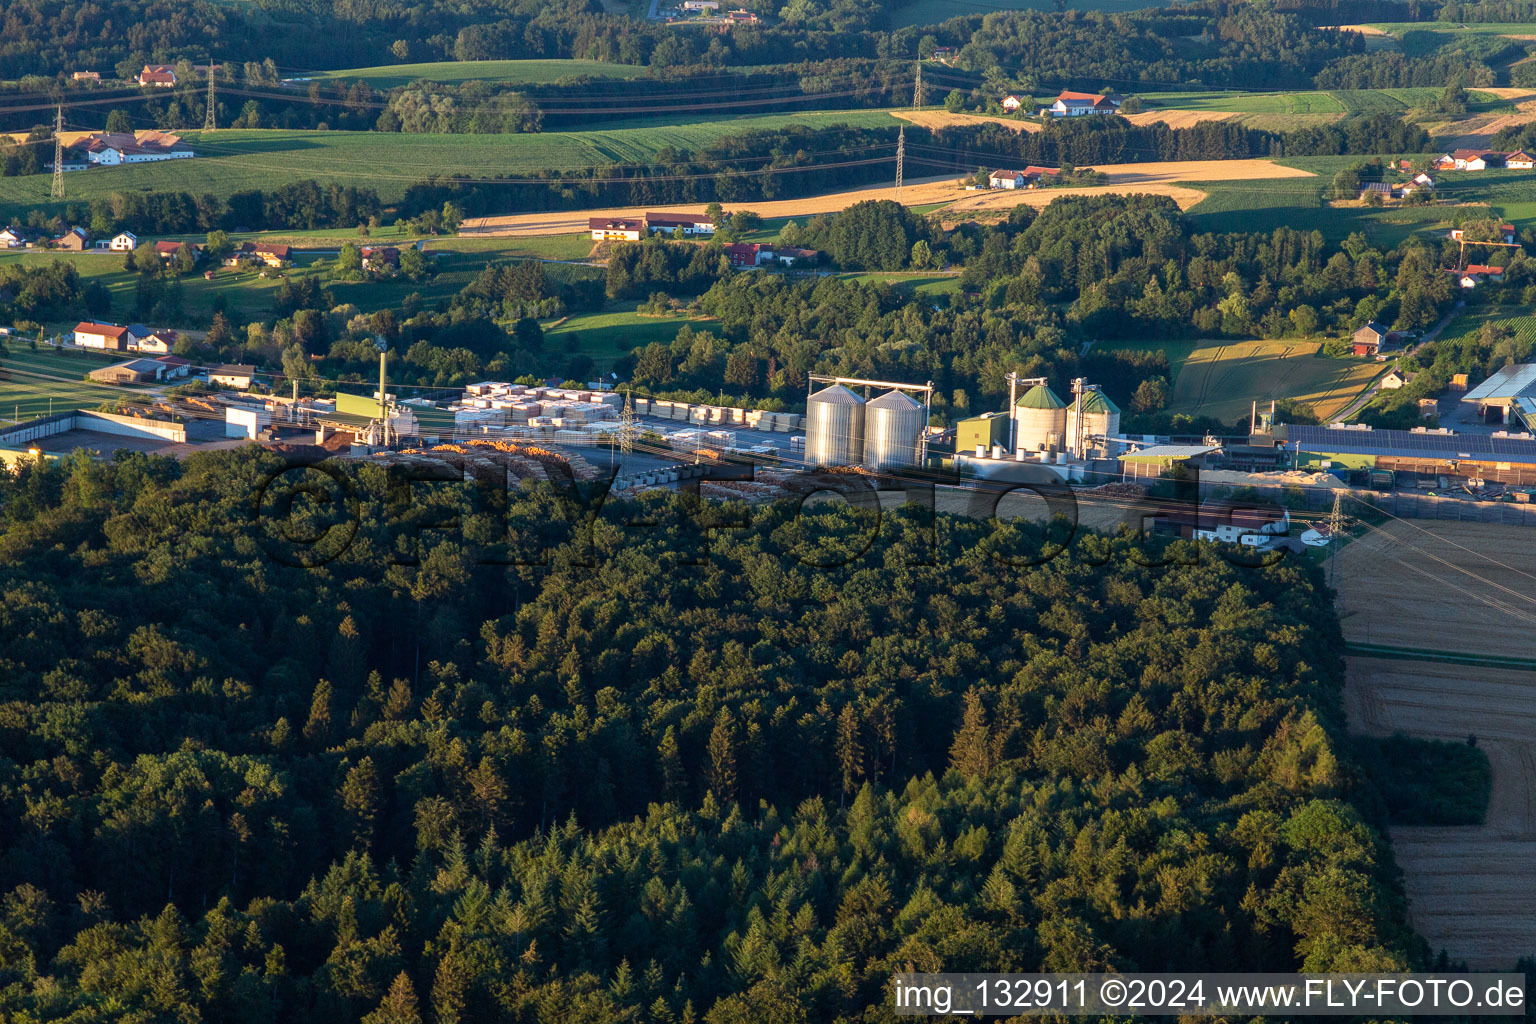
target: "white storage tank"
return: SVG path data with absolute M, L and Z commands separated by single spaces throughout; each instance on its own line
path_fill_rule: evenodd
M 867 403 L 864 408 L 864 440 L 862 458 L 864 467 L 875 470 L 912 466 L 916 464 L 918 439 L 926 423 L 923 406 L 906 393 L 893 390 Z
M 862 462 L 864 453 L 864 422 L 865 400 L 842 385 L 834 384 L 810 396 L 807 407 L 806 463 L 812 466 L 833 465 L 856 465 Z

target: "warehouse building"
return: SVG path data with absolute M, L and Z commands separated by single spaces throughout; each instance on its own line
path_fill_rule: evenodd
M 1522 424 L 1525 429 L 1536 427 L 1536 363 L 1506 366 L 1463 395 L 1461 401 L 1473 405 L 1486 423 Z
M 1536 484 L 1536 437 L 1528 433 L 1459 434 L 1446 429 L 1417 428 L 1409 430 L 1374 429 L 1365 425 L 1329 426 L 1282 425 L 1276 429 L 1277 445 L 1290 453 L 1296 468 L 1335 471 L 1361 470 L 1393 472 L 1400 483 L 1414 479 L 1433 480 L 1441 476 L 1518 485 Z

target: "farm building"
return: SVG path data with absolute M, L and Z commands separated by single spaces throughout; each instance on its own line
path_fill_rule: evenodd
M 1390 184 L 1382 182 L 1367 182 L 1362 185 L 1358 198 L 1364 200 L 1374 194 L 1384 199 L 1393 198 L 1393 190 Z
M 646 212 L 644 219 L 647 229 L 651 234 L 660 233 L 670 234 L 677 229 L 681 228 L 684 235 L 713 234 L 716 230 L 716 225 L 704 214 L 674 214 Z
M 1536 364 L 1522 364 L 1504 367 L 1464 394 L 1460 401 L 1472 405 L 1487 423 L 1493 424 L 1514 422 L 1518 418 L 1529 430 L 1536 421 Z
M 71 75 L 71 81 L 86 81 L 101 82 L 101 76 L 98 71 L 74 71 Z
M 594 240 L 638 241 L 646 230 L 645 220 L 595 217 L 589 219 L 589 229 Z
M 770 245 L 759 243 L 736 243 L 725 246 L 725 252 L 732 267 L 755 267 L 774 259 L 774 248 Z
M 165 370 L 164 365 L 153 359 L 137 359 L 90 371 L 89 376 L 93 381 L 109 384 L 126 384 L 151 382 L 161 379 Z
M 165 355 L 170 353 L 176 344 L 177 334 L 174 330 L 164 329 L 149 331 L 141 335 L 137 334 L 137 325 L 129 327 L 131 337 L 130 348 L 150 355 Z
M 167 241 L 163 240 L 155 242 L 154 247 L 155 252 L 164 261 L 170 261 L 179 255 L 180 250 L 184 247 L 190 247 L 194 258 L 200 258 L 202 254 L 202 247 L 196 243 L 179 241 Z
M 1219 446 L 1166 444 L 1150 446 L 1118 456 L 1124 478 L 1129 480 L 1160 477 L 1176 465 L 1193 465 L 1204 468 L 1212 461 L 1220 458 L 1222 450 Z
M 110 351 L 127 351 L 133 339 L 127 327 L 112 324 L 89 321 L 79 322 L 73 332 L 73 343 L 79 347 Z
M 84 251 L 89 245 L 89 236 L 84 229 L 77 227 L 72 227 L 69 231 L 54 240 L 55 247 L 71 251 Z
M 1012 95 L 1008 95 L 1002 99 L 1001 104 L 1002 108 L 1010 113 L 1018 111 L 1023 104 L 1019 97 Z
M 94 132 L 81 138 L 70 148 L 82 153 L 89 164 L 111 166 L 190 158 L 196 154 L 177 135 L 152 130 L 129 133 Z
M 1054 117 L 1069 117 L 1098 114 L 1117 114 L 1121 102 L 1119 98 L 1113 96 L 1069 91 L 1063 91 L 1047 110 Z
M 173 66 L 161 64 L 146 64 L 138 76 L 137 81 L 142 86 L 150 86 L 166 88 L 173 88 L 177 83 L 177 76 Z
M 1475 288 L 1486 280 L 1492 283 L 1500 283 L 1503 278 L 1503 268 L 1479 264 L 1470 264 L 1462 271 L 1450 271 L 1456 275 L 1460 286 L 1468 289 Z
M 1382 350 L 1391 346 L 1396 337 L 1388 328 L 1376 321 L 1371 321 L 1354 332 L 1352 336 L 1352 351 L 1354 355 L 1374 357 Z
M 1023 171 L 1000 169 L 991 172 L 989 176 L 989 187 L 995 189 L 1015 189 L 1024 187 L 1026 178 Z
M 209 370 L 209 379 L 210 383 L 245 391 L 250 388 L 254 380 L 255 370 L 254 366 L 242 364 L 224 364 Z
M 1290 529 L 1289 513 L 1285 508 L 1271 504 L 1245 505 L 1207 499 L 1197 507 L 1173 503 L 1160 510 L 1152 522 L 1153 533 L 1179 536 L 1188 539 L 1233 543 L 1263 551 L 1287 546 Z
M 7 227 L 0 230 L 0 248 L 18 248 L 26 245 L 26 237 L 20 228 L 14 227 Z
M 1400 389 L 1410 383 L 1418 374 L 1397 370 L 1393 370 L 1383 377 L 1379 387 L 1384 390 L 1395 390 Z
M 1475 171 L 1501 166 L 1506 154 L 1499 152 L 1471 149 L 1458 149 L 1449 154 L 1452 169 Z
M 1512 169 L 1532 169 L 1536 164 L 1536 158 L 1522 149 L 1506 155 L 1504 162 L 1505 167 Z
M 191 362 L 183 357 L 172 355 L 159 356 L 155 361 L 161 363 L 165 368 L 162 374 L 162 378 L 168 380 L 175 378 L 186 378 L 189 374 Z
M 793 266 L 800 263 L 808 263 L 816 261 L 821 255 L 819 251 L 794 247 L 781 247 L 772 251 L 772 258 L 781 264 L 787 266 Z
M 398 267 L 399 263 L 400 250 L 396 247 L 378 247 L 366 246 L 361 248 L 361 265 L 364 270 L 373 271 L 380 271 L 388 267 Z

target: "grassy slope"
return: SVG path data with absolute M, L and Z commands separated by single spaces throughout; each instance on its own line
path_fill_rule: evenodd
M 79 408 L 94 409 L 104 403 L 121 399 L 122 389 L 83 380 L 84 376 L 92 370 L 119 361 L 124 357 L 110 357 L 83 352 L 67 353 L 45 348 L 32 352 L 25 340 L 9 339 L 8 345 L 11 355 L 0 359 L 0 371 L 4 371 L 4 380 L 0 380 L 0 419 L 24 419 Z
M 675 317 L 640 316 L 635 311 L 637 303 L 630 302 L 602 312 L 586 312 L 573 315 L 557 326 L 546 326 L 545 351 L 571 354 L 579 351 L 591 357 L 600 369 L 608 369 L 619 356 L 637 347 L 658 341 L 669 345 L 685 324 L 696 331 L 706 330 L 719 334 L 721 329 L 718 323 Z
M 409 185 L 437 173 L 493 178 L 542 170 L 576 170 L 610 164 L 650 162 L 662 148 L 695 149 L 728 135 L 789 125 L 885 127 L 894 123 L 889 113 L 878 110 L 759 115 L 703 121 L 690 125 L 508 135 L 442 135 L 271 130 L 223 130 L 205 138 L 199 131 L 185 134 L 198 156 L 194 159 L 74 172 L 66 178 L 67 202 L 80 202 L 134 189 L 172 189 L 225 196 L 244 189 L 270 189 L 287 182 L 312 178 L 324 184 L 345 183 L 374 188 L 386 203 L 398 199 Z M 49 200 L 49 174 L 0 179 L 0 218 L 34 207 L 57 208 L 65 204 Z
M 649 68 L 590 60 L 547 60 L 448 61 L 369 67 L 318 72 L 305 79 L 330 80 L 364 80 L 379 88 L 389 88 L 420 80 L 444 83 L 455 83 L 474 80 L 521 84 L 542 84 L 555 82 L 561 79 L 586 76 L 597 77 L 632 78 L 646 75 Z

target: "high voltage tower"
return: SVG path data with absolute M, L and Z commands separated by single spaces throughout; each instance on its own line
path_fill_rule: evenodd
M 54 166 L 51 193 L 51 197 L 57 199 L 64 199 L 62 128 L 62 104 L 56 108 L 55 142 Z
M 922 67 L 922 62 L 920 59 L 916 65 L 916 71 L 914 95 L 914 107 L 920 110 L 923 104 Z
M 904 149 L 904 126 L 899 128 L 896 158 L 895 199 L 899 204 L 903 177 Z
M 621 416 L 619 436 L 621 452 L 626 456 L 633 453 L 638 427 L 630 390 L 626 389 L 625 402 Z
M 207 106 L 204 125 L 204 131 L 214 131 L 216 127 L 215 96 L 215 66 L 211 59 L 208 70 L 208 85 Z

